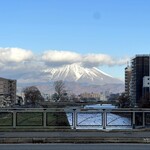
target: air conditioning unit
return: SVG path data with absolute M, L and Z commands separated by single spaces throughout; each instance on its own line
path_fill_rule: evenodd
M 143 87 L 150 87 L 150 76 L 144 76 L 143 79 Z

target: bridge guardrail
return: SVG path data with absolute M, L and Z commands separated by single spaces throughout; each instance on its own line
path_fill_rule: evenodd
M 22 108 L 16 109 L 8 108 L 10 109 L 3 108 L 1 109 L 0 110 L 0 128 L 61 128 L 65 129 L 67 128 L 76 129 L 80 129 L 86 127 L 87 130 L 90 127 L 97 127 L 100 129 L 104 129 L 122 127 L 122 128 L 127 127 L 132 129 L 141 127 L 144 128 L 149 128 L 150 126 L 150 109 L 140 109 L 142 108 L 136 109 L 80 109 L 76 108 L 72 109 L 61 108 L 61 109 L 52 108 L 48 109 L 38 108 Z

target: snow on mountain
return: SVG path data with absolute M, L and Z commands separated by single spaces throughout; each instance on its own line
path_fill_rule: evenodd
M 53 85 L 53 81 L 63 80 L 65 83 L 66 90 L 72 92 L 70 93 L 74 93 L 78 94 L 86 92 L 90 93 L 91 92 L 98 93 L 108 91 L 114 93 L 120 93 L 124 91 L 124 85 L 122 81 L 111 76 L 94 67 L 92 68 L 85 68 L 83 67 L 79 64 L 70 64 L 72 65 L 67 65 L 62 67 L 56 68 L 50 68 L 46 70 L 41 70 L 41 72 L 35 72 L 31 74 L 25 74 L 21 76 L 18 80 L 18 91 L 21 91 L 22 88 L 33 85 L 38 87 L 39 88 L 41 92 L 45 93 L 52 94 L 55 92 Z
M 112 84 L 121 84 L 122 82 L 121 80 L 114 78 L 111 76 L 103 72 L 97 68 L 93 67 L 94 68 L 85 68 L 78 64 L 70 64 L 72 65 L 67 65 L 62 67 L 56 68 L 51 68 L 44 71 L 45 73 L 49 74 L 48 77 L 50 81 L 54 81 L 61 80 L 69 82 L 85 83 L 97 85 Z

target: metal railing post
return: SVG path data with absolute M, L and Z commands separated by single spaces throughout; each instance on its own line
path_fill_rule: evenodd
M 46 114 L 47 116 L 46 111 L 44 111 L 43 114 L 43 127 L 46 128 L 47 124 L 47 119 Z
M 17 119 L 16 115 L 16 111 L 14 109 L 13 114 L 13 128 L 16 128 L 16 124 L 17 120 L 15 119 Z
M 132 120 L 132 128 L 135 129 L 135 111 L 133 111 Z
M 77 120 L 76 115 L 76 109 L 73 109 L 73 129 L 76 129 Z
M 145 129 L 145 112 L 143 112 L 143 126 Z
M 103 113 L 102 120 L 103 129 L 106 129 L 106 121 L 107 117 L 106 119 L 106 113 L 105 109 L 103 109 Z

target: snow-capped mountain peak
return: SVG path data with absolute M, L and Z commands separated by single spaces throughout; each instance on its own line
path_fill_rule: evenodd
M 75 82 L 84 83 L 100 85 L 107 84 L 121 83 L 123 82 L 103 72 L 97 68 L 93 67 L 94 68 L 85 68 L 83 67 L 79 64 L 70 64 L 72 65 L 67 65 L 62 67 L 56 68 L 51 68 L 44 71 L 44 72 L 48 73 L 48 79 L 49 77 L 50 81 L 54 81 L 61 80 L 69 82 Z
M 102 71 L 95 67 L 93 67 L 94 69 L 100 72 L 105 75 L 113 78 L 112 76 Z

